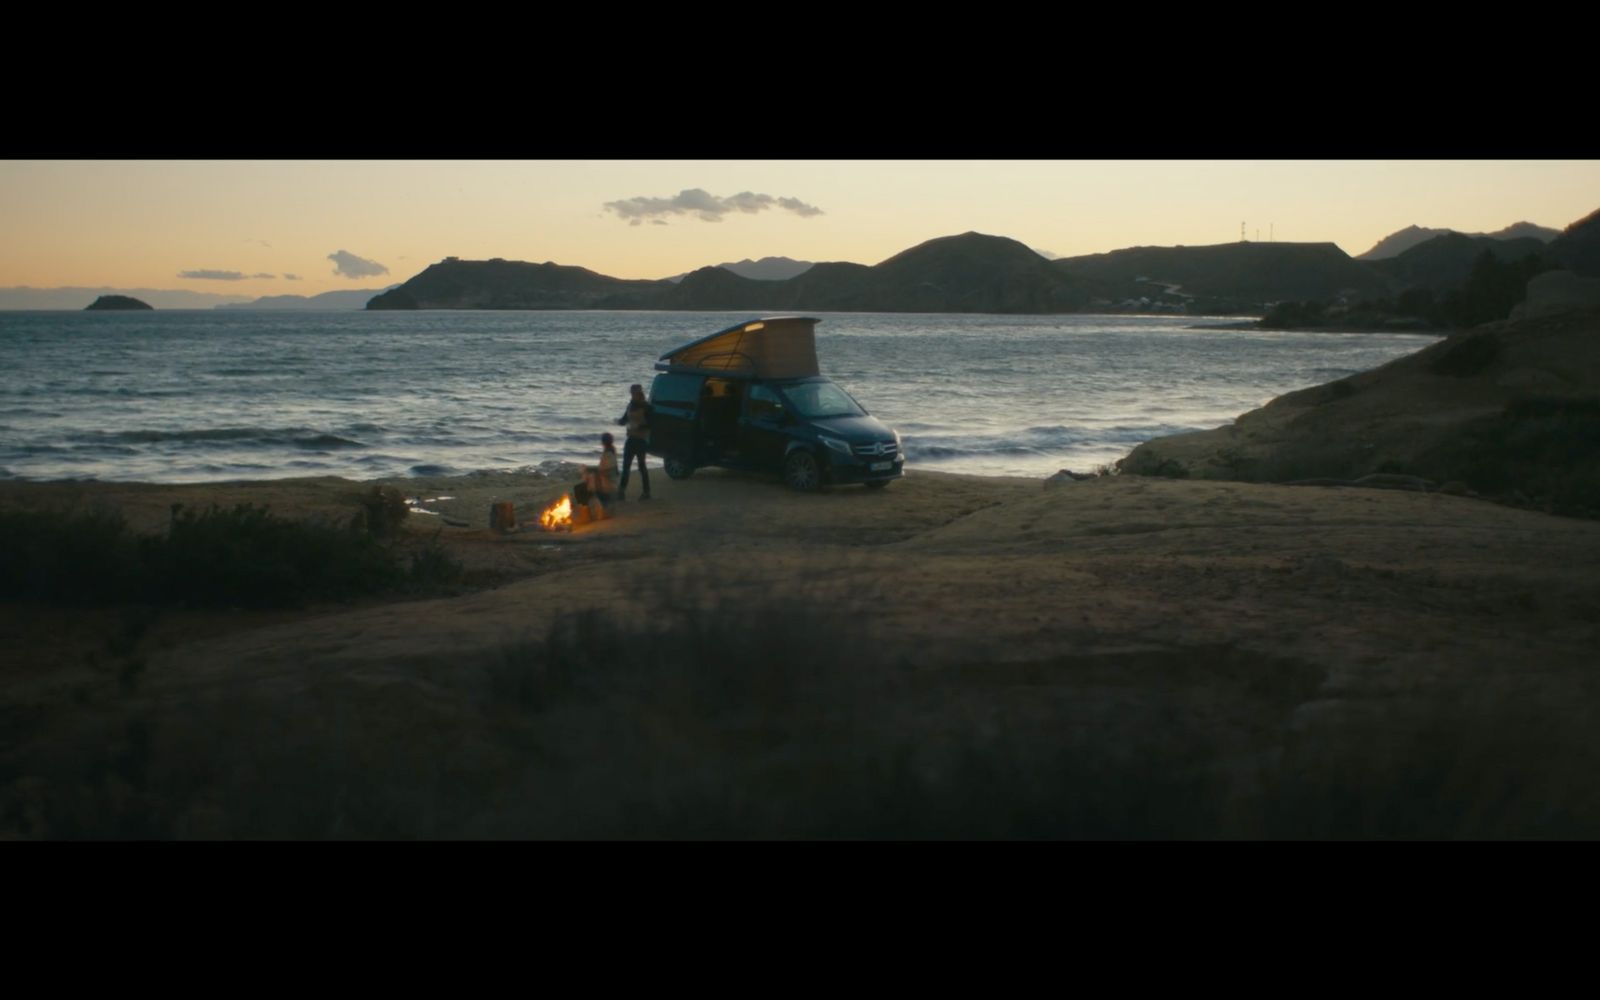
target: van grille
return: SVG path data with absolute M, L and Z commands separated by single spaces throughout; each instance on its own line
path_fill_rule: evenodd
M 870 444 L 854 446 L 854 452 L 857 456 L 875 458 L 893 456 L 898 452 L 898 445 L 892 441 L 887 442 L 878 442 Z

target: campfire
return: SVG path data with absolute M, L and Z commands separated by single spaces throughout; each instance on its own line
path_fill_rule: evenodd
M 548 531 L 571 531 L 573 527 L 572 510 L 572 504 L 569 496 L 563 495 L 560 499 L 545 510 L 540 515 L 539 522 L 542 528 Z

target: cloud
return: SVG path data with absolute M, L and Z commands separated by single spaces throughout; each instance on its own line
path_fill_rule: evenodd
M 301 280 L 300 276 L 290 273 L 285 273 L 282 277 L 286 280 L 296 281 Z
M 335 262 L 334 273 L 350 278 L 370 277 L 389 273 L 389 268 L 376 261 L 365 259 L 341 249 L 327 256 L 326 258 Z
M 1054 260 L 1059 259 L 1059 255 L 1049 250 L 1038 248 L 1032 248 L 1034 252 L 1047 260 Z
M 206 280 L 232 281 L 263 279 L 276 279 L 276 275 L 269 273 L 258 273 L 247 275 L 238 271 L 214 269 L 197 269 L 178 272 L 180 278 Z
M 792 197 L 777 197 L 769 194 L 746 191 L 726 197 L 718 197 L 702 189 L 684 189 L 671 198 L 641 196 L 604 203 L 603 208 L 636 227 L 647 220 L 654 224 L 665 224 L 664 216 L 690 215 L 706 222 L 719 222 L 729 213 L 755 214 L 776 207 L 804 217 L 810 217 L 823 214 L 823 210 Z
M 794 198 L 783 197 L 777 200 L 781 207 L 794 212 L 804 217 L 811 217 L 823 214 L 823 210 Z

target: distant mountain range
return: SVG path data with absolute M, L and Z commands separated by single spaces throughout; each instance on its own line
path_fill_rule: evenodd
M 671 280 L 623 280 L 578 267 L 501 260 L 473 261 L 448 258 L 369 302 L 369 309 L 647 309 L 772 312 L 813 311 L 1056 313 L 1123 310 L 1252 314 L 1278 302 L 1378 302 L 1416 287 L 1442 295 L 1462 287 L 1485 251 L 1509 265 L 1537 253 L 1547 266 L 1583 267 L 1600 260 L 1599 224 L 1593 215 L 1546 242 L 1541 235 L 1509 236 L 1533 228 L 1521 223 L 1495 235 L 1473 236 L 1447 231 L 1430 237 L 1387 259 L 1356 261 L 1333 243 L 1244 242 L 1192 247 L 1136 247 L 1100 254 L 1050 260 L 1016 240 L 973 232 L 930 240 L 871 266 L 848 262 L 815 262 L 787 278 L 751 278 L 728 265 L 708 266 Z
M 1572 224 L 1556 239 L 1551 242 L 1549 249 L 1551 256 L 1565 268 L 1585 277 L 1600 277 L 1600 209 Z
M 1449 231 L 1421 242 L 1391 258 L 1367 262 L 1367 266 L 1384 276 L 1393 292 L 1423 287 L 1436 293 L 1458 288 L 1467 280 L 1479 258 L 1487 252 L 1505 264 L 1517 261 L 1536 254 L 1551 266 L 1563 268 L 1583 276 L 1600 277 L 1600 210 L 1547 239 L 1542 235 L 1511 237 L 1505 233 L 1535 229 L 1541 233 L 1552 232 L 1522 222 L 1497 234 L 1471 236 Z
M 1387 293 L 1388 281 L 1370 265 L 1354 261 L 1334 244 L 1236 243 L 1198 247 L 1142 247 L 1089 256 L 1048 260 L 1018 240 L 971 232 L 928 241 L 871 266 L 848 262 L 821 262 L 783 280 L 745 278 L 724 266 L 704 267 L 675 280 L 627 281 L 557 264 L 447 259 L 370 302 L 369 308 L 506 309 L 592 308 L 694 310 L 1063 313 L 1119 308 L 1187 310 L 1194 306 L 1247 312 L 1267 301 L 1325 298 L 1342 294 L 1377 296 Z
M 1431 229 L 1412 225 L 1383 238 L 1374 247 L 1354 259 L 1364 261 L 1373 261 L 1393 258 L 1411 248 L 1436 237 L 1446 235 L 1460 235 L 1476 238 L 1503 240 L 1536 239 L 1547 244 L 1561 235 L 1561 231 L 1527 222 L 1519 222 L 1494 233 L 1462 234 L 1450 229 Z
M 367 308 L 516 309 L 585 308 L 695 310 L 953 312 L 1073 312 L 1090 306 L 1091 288 L 1015 240 L 974 233 L 928 241 L 871 267 L 847 262 L 819 262 L 784 280 L 751 279 L 721 266 L 700 268 L 677 281 L 630 281 L 604 276 L 582 268 L 517 262 L 448 260 L 434 265 L 396 289 L 374 298 Z
M 369 300 L 374 296 L 399 286 L 392 284 L 381 289 L 337 290 L 311 296 L 289 295 L 265 296 L 250 302 L 220 304 L 215 308 L 231 310 L 360 310 L 365 308 Z
M 466 261 L 451 257 L 432 265 L 399 286 L 370 299 L 367 309 L 484 309 L 499 310 L 655 308 L 652 297 L 675 286 L 668 280 L 631 280 L 605 276 L 582 267 L 492 259 L 488 261 Z
M 21 286 L 0 289 L 0 310 L 82 310 L 102 296 L 113 295 L 135 298 L 157 309 L 210 309 L 220 305 L 248 301 L 248 296 L 192 292 L 186 290 L 130 289 L 103 287 L 77 287 L 36 288 Z
M 76 287 L 34 288 L 25 286 L 0 289 L 0 310 L 83 310 L 91 303 L 105 296 L 127 297 L 142 301 L 157 309 L 334 310 L 362 310 L 373 296 L 398 286 L 391 285 L 384 289 L 340 290 L 312 296 L 280 295 L 252 299 L 248 296 L 193 292 L 185 290 L 128 289 Z
M 1197 247 L 1137 247 L 1100 254 L 1058 259 L 1050 265 L 1078 278 L 1099 283 L 1102 295 L 1118 302 L 1128 296 L 1151 295 L 1153 286 L 1171 286 L 1173 294 L 1256 303 L 1293 299 L 1322 299 L 1349 292 L 1361 295 L 1384 294 L 1386 283 L 1370 266 L 1357 262 L 1332 243 L 1241 242 Z
M 707 267 L 667 280 L 620 279 L 575 266 L 503 260 L 473 261 L 450 257 L 387 289 L 337 291 L 314 296 L 280 295 L 254 299 L 197 292 L 102 288 L 0 289 L 0 309 L 80 309 L 101 294 L 128 294 L 159 308 L 296 309 L 611 309 L 1049 313 L 1132 311 L 1258 314 L 1271 303 L 1379 300 L 1417 288 L 1440 294 L 1460 288 L 1485 252 L 1510 265 L 1537 253 L 1542 268 L 1565 267 L 1585 276 L 1600 276 L 1600 215 L 1597 211 L 1560 233 L 1522 222 L 1493 234 L 1472 235 L 1411 227 L 1390 236 L 1358 260 L 1331 243 L 1240 242 L 1205 246 L 1143 247 L 1051 260 L 1014 239 L 973 232 L 926 241 L 872 266 L 840 261 L 816 263 L 777 257 Z
M 1443 292 L 1460 287 L 1468 278 L 1478 258 L 1486 251 L 1505 263 L 1519 260 L 1531 254 L 1549 254 L 1547 241 L 1531 237 L 1510 239 L 1485 236 L 1473 236 L 1447 231 L 1411 247 L 1395 257 L 1371 261 L 1368 266 L 1387 280 L 1392 290 L 1401 291 L 1411 288 L 1426 288 L 1435 292 Z
M 737 262 L 723 263 L 716 266 L 727 270 L 741 277 L 756 280 L 779 281 L 798 276 L 813 266 L 813 262 L 795 260 L 785 257 L 774 257 L 768 256 L 757 261 L 747 258 Z M 667 278 L 674 283 L 681 281 L 690 271 Z

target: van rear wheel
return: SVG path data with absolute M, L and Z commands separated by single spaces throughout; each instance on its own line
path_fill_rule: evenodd
M 683 480 L 689 478 L 694 471 L 694 467 L 688 463 L 676 458 L 666 458 L 662 464 L 668 477 L 677 480 Z
M 808 451 L 795 451 L 788 456 L 784 464 L 784 480 L 789 487 L 799 492 L 810 492 L 816 490 L 820 481 L 818 465 L 814 456 Z

